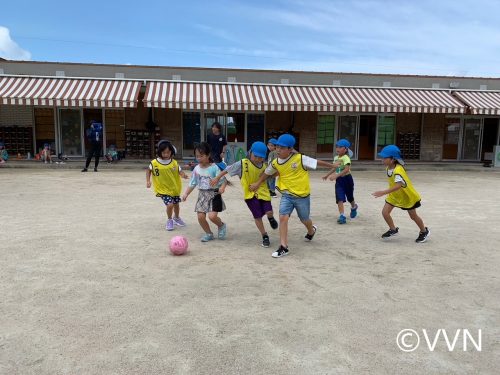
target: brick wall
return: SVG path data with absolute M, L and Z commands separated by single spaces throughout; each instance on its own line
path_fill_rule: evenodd
M 422 114 L 398 113 L 396 115 L 396 133 L 407 133 L 411 132 L 420 134 L 421 130 L 421 118 Z
M 438 161 L 442 160 L 442 153 L 444 133 L 445 118 L 445 114 L 423 114 L 424 118 L 423 132 L 421 136 L 421 146 L 420 159 L 423 161 Z
M 172 109 L 154 108 L 154 121 L 160 128 L 161 139 L 167 139 L 180 151 L 182 148 L 182 111 L 179 109 Z
M 33 107 L 31 106 L 0 105 L 0 126 L 33 126 Z
M 309 156 L 314 157 L 316 156 L 317 146 L 317 126 L 318 112 L 295 112 L 295 123 L 293 131 L 300 134 L 299 145 L 298 145 L 300 152 Z
M 287 112 L 269 111 L 265 113 L 266 128 L 266 132 L 273 131 L 288 131 L 292 124 L 292 112 Z

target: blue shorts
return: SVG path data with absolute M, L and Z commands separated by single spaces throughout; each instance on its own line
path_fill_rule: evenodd
M 178 204 L 181 202 L 181 198 L 178 196 L 160 195 L 156 195 L 162 199 L 165 205 L 174 204 Z
M 282 194 L 279 210 L 279 215 L 286 215 L 290 216 L 294 209 L 297 211 L 298 216 L 301 221 L 305 221 L 309 219 L 310 213 L 310 196 L 304 197 L 296 197 L 292 195 L 284 193 L 286 194 Z
M 336 199 L 336 203 L 340 202 L 340 201 L 344 202 L 348 201 L 349 202 L 354 202 L 354 182 L 352 177 L 353 176 L 349 174 L 344 176 L 336 178 L 335 191 Z

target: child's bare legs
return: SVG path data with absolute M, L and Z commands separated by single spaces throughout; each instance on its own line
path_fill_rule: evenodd
M 174 217 L 179 218 L 180 209 L 180 205 L 179 204 L 175 204 L 173 205 Z
M 208 221 L 206 219 L 206 213 L 202 212 L 198 212 L 197 214 L 198 218 L 198 221 L 203 230 L 208 234 L 212 234 Z
M 218 212 L 209 212 L 208 214 L 210 221 L 211 221 L 215 224 L 220 228 L 224 224 L 220 218 L 218 216 Z
M 422 233 L 426 231 L 426 228 L 423 221 L 418 215 L 415 208 L 411 210 L 408 210 L 408 213 L 411 219 L 416 223 Z
M 172 219 L 172 214 L 174 209 L 174 205 L 172 204 L 168 204 L 166 208 L 166 211 L 168 219 Z
M 382 215 L 384 219 L 388 225 L 391 230 L 395 230 L 396 228 L 393 220 L 391 216 L 391 213 L 394 207 L 394 206 L 391 205 L 387 203 L 385 203 L 385 204 L 382 211 Z
M 267 234 L 263 223 L 262 218 L 255 218 L 254 220 L 256 225 L 259 230 L 261 234 L 262 235 L 263 235 Z
M 339 213 L 340 215 L 344 215 L 344 201 L 341 200 L 337 202 Z
M 289 215 L 280 215 L 279 220 L 280 218 L 280 223 L 279 227 L 280 233 L 280 241 L 282 246 L 286 248 L 288 247 L 288 227 Z
M 312 235 L 316 232 L 315 231 L 313 227 L 313 223 L 311 219 L 306 219 L 308 220 L 301 220 L 301 221 L 305 226 L 307 229 L 307 234 Z

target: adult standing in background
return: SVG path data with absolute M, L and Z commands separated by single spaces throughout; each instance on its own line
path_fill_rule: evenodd
M 82 172 L 87 172 L 91 161 L 93 155 L 95 157 L 95 161 L 94 172 L 98 171 L 97 169 L 99 162 L 101 151 L 103 128 L 101 123 L 92 119 L 90 128 L 87 130 L 87 134 L 90 144 L 90 149 L 87 157 L 85 166 L 82 170 Z
M 227 143 L 226 137 L 222 133 L 222 125 L 218 122 L 214 122 L 211 128 L 212 133 L 207 135 L 207 142 L 210 146 L 211 150 L 211 157 L 214 163 L 220 163 L 224 157 L 226 149 Z

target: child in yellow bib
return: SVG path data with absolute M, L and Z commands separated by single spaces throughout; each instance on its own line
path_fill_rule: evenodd
M 414 187 L 406 172 L 399 148 L 394 145 L 389 145 L 384 147 L 378 155 L 382 158 L 385 166 L 389 184 L 389 189 L 374 192 L 372 195 L 377 198 L 382 196 L 387 195 L 386 202 L 382 211 L 382 214 L 390 229 L 382 235 L 382 238 L 388 238 L 398 234 L 399 228 L 395 226 L 391 213 L 394 207 L 397 207 L 407 211 L 411 219 L 416 223 L 420 230 L 418 237 L 415 241 L 418 243 L 426 242 L 430 234 L 430 230 L 425 226 L 423 221 L 417 214 L 416 209 L 421 206 L 421 200 L 420 196 Z
M 181 201 L 180 195 L 182 188 L 181 176 L 184 178 L 188 178 L 176 161 L 173 157 L 176 153 L 176 149 L 169 141 L 163 140 L 158 143 L 157 150 L 157 158 L 152 160 L 146 172 L 146 182 L 147 188 L 151 188 L 151 175 L 156 196 L 161 198 L 166 206 L 167 219 L 166 230 L 170 231 L 174 230 L 175 225 L 182 227 L 186 225 L 179 215 L 180 210 L 179 205 Z
M 272 229 L 278 229 L 278 222 L 274 219 L 270 191 L 264 183 L 255 191 L 250 191 L 250 185 L 258 180 L 263 173 L 267 165 L 264 161 L 266 156 L 266 145 L 262 142 L 254 142 L 251 147 L 249 154 L 249 158 L 245 158 L 233 164 L 228 166 L 225 170 L 220 172 L 211 182 L 211 186 L 217 185 L 221 177 L 229 173 L 232 176 L 238 175 L 243 189 L 244 199 L 254 218 L 255 223 L 262 236 L 262 246 L 266 248 L 270 246 L 270 240 L 263 223 L 262 217 L 265 215 L 267 216 Z
M 295 138 L 289 134 L 284 134 L 279 137 L 276 143 L 277 158 L 267 167 L 264 174 L 254 183 L 250 185 L 249 191 L 257 191 L 264 180 L 278 173 L 278 181 L 276 186 L 282 195 L 280 202 L 280 246 L 276 251 L 272 253 L 273 257 L 277 258 L 288 254 L 288 223 L 291 213 L 295 210 L 307 230 L 305 237 L 306 241 L 311 241 L 316 233 L 317 228 L 309 217 L 310 213 L 310 194 L 309 171 L 316 169 L 318 165 L 324 166 L 330 169 L 336 167 L 333 164 L 311 158 L 296 152 L 293 148 L 295 144 Z

